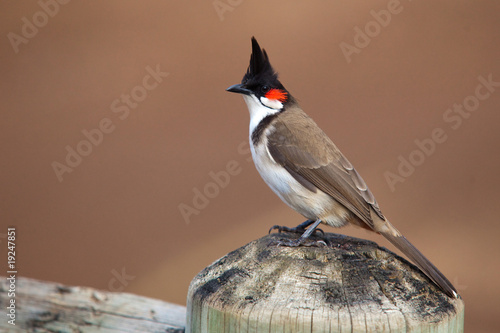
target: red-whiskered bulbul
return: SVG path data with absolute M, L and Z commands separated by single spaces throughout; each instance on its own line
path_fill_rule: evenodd
M 376 200 L 362 178 L 331 140 L 303 110 L 278 79 L 278 75 L 271 66 L 266 50 L 261 49 L 255 38 L 252 38 L 252 52 L 248 69 L 241 82 L 228 88 L 227 91 L 242 94 L 250 112 L 250 147 L 255 166 L 266 183 L 285 203 L 308 219 L 295 228 L 274 226 L 271 230 L 302 232 L 301 236 L 297 240 L 280 243 L 287 246 L 298 246 L 304 243 L 321 222 L 333 227 L 341 227 L 349 223 L 360 226 L 383 235 L 412 261 L 438 286 L 450 297 L 458 297 L 456 290 L 444 275 L 415 247 L 394 227 L 382 213 Z

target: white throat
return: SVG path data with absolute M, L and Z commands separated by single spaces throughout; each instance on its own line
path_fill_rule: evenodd
M 256 96 L 252 94 L 253 95 L 242 95 L 245 101 L 249 110 L 250 116 L 250 135 L 258 125 L 266 116 L 278 113 L 283 106 L 281 102 L 272 100 L 272 101 L 265 98 L 265 102 L 270 106 L 268 107 L 263 105 Z

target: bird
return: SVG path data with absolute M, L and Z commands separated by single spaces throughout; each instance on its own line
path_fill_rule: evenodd
M 226 88 L 228 92 L 241 94 L 248 108 L 250 116 L 249 139 L 252 157 L 257 170 L 265 182 L 283 202 L 305 217 L 306 221 L 293 228 L 275 225 L 270 230 L 276 229 L 280 232 L 287 231 L 301 233 L 299 238 L 282 242 L 279 245 L 295 247 L 307 244 L 309 237 L 321 223 L 338 228 L 350 224 L 361 227 L 382 235 L 403 253 L 432 281 L 448 296 L 454 298 L 459 297 L 455 288 L 443 274 L 412 244 L 392 225 L 382 212 L 374 196 L 363 179 L 353 166 L 332 141 L 309 116 L 305 113 L 296 100 L 280 81 L 277 72 L 273 69 L 266 51 L 262 49 L 256 39 L 252 37 L 252 51 L 248 68 L 241 82 Z

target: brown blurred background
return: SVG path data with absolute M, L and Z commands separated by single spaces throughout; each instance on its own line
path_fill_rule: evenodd
M 496 1 L 384 1 L 197 1 L 93 1 L 61 3 L 45 0 L 46 8 L 37 2 L 2 2 L 0 27 L 1 161 L 0 252 L 5 263 L 5 235 L 8 225 L 17 227 L 17 268 L 23 276 L 75 285 L 130 292 L 184 304 L 189 281 L 205 266 L 228 252 L 266 234 L 269 227 L 277 223 L 293 226 L 305 220 L 286 206 L 268 189 L 248 159 L 248 112 L 241 97 L 225 92 L 225 88 L 240 81 L 248 64 L 253 34 L 267 51 L 285 86 L 299 99 L 302 106 L 334 140 L 367 181 L 385 213 L 397 227 L 453 281 L 466 302 L 467 332 L 500 332 L 498 312 L 500 262 L 499 221 L 500 156 L 500 87 L 478 88 L 484 97 L 476 106 L 474 97 L 480 76 L 500 83 L 500 4 Z M 415 140 L 427 142 L 435 128 L 441 128 L 447 139 L 421 160 Z M 386 179 L 387 171 L 397 175 L 401 156 L 421 164 L 391 187 Z M 350 227 L 340 230 L 326 230 L 374 240 L 393 250 L 381 237 Z M 226 186 L 214 186 L 211 175 L 226 169 L 229 162 L 236 170 Z M 446 121 L 447 109 L 466 100 L 473 111 Z M 68 172 L 67 146 L 87 154 Z M 356 26 L 363 31 L 368 23 L 370 43 L 356 36 Z M 211 197 L 194 203 L 196 191 L 206 189 Z M 83 130 L 93 132 L 96 145 L 86 145 Z M 357 51 L 346 57 L 340 45 L 357 47 Z M 94 131 L 103 121 L 108 132 L 101 137 Z M 393 12 L 389 21 L 383 13 L 389 6 Z M 181 208 L 191 213 L 187 218 L 181 214 Z M 376 12 L 385 26 L 375 22 Z

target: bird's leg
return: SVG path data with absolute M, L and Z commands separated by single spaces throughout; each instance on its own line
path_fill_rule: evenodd
M 269 233 L 271 233 L 274 229 L 278 230 L 278 233 L 284 232 L 288 232 L 304 234 L 306 232 L 306 228 L 308 227 L 316 221 L 313 220 L 306 220 L 306 221 L 302 223 L 295 227 L 291 228 L 284 226 L 275 225 L 270 228 Z M 318 228 L 314 228 L 312 229 L 316 229 L 312 231 L 320 233 L 318 232 L 321 232 L 324 236 L 324 231 Z
M 308 238 L 315 230 L 317 226 L 322 222 L 319 218 L 315 221 L 309 220 L 301 224 L 297 227 L 291 229 L 296 229 L 300 227 L 305 228 L 305 226 L 312 225 L 308 228 L 307 228 L 299 238 L 295 240 L 284 240 L 278 241 L 278 245 L 286 246 L 291 247 L 296 247 L 301 245 L 308 246 L 326 246 L 326 243 L 323 241 L 317 241 L 306 243 L 305 242 Z

